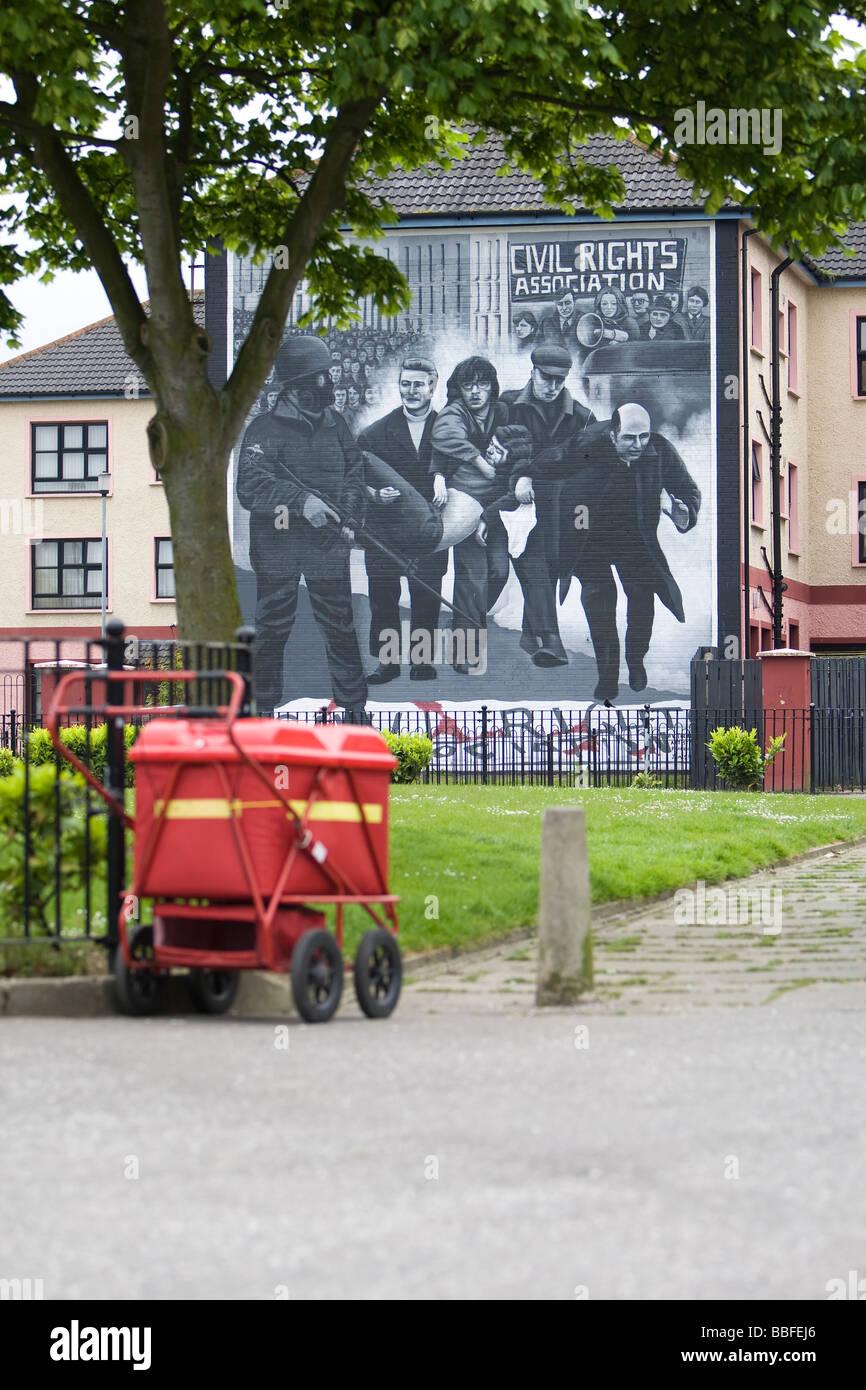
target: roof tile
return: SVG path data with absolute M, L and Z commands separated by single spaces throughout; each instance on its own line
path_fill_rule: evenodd
M 129 379 L 137 381 L 139 396 L 148 398 L 149 392 L 135 365 L 127 354 L 114 318 L 108 317 L 37 349 L 23 353 L 0 364 L 0 397 L 35 396 L 62 396 L 124 395 Z M 194 303 L 194 312 L 197 323 L 204 324 L 204 294 L 196 293 Z

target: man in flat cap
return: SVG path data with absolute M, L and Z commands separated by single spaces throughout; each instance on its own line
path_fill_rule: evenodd
M 287 698 L 283 686 L 283 653 L 295 621 L 301 576 L 305 579 L 312 611 L 324 642 L 335 702 L 360 717 L 366 703 L 367 689 L 354 623 L 349 563 L 354 534 L 343 518 L 362 519 L 366 497 L 364 459 L 341 415 L 333 409 L 334 391 L 330 376 L 331 357 L 325 342 L 311 335 L 289 335 L 280 346 L 274 368 L 282 389 L 273 409 L 256 417 L 247 428 L 242 444 L 237 479 L 238 500 L 250 513 L 250 556 L 257 580 L 255 682 L 258 713 L 269 716 Z M 293 669 L 303 670 L 303 660 L 298 656 Z M 298 687 L 292 694 L 309 693 Z
M 556 585 L 559 573 L 559 502 L 563 479 L 536 476 L 531 467 L 515 483 L 515 496 L 520 503 L 536 502 L 537 522 L 521 555 L 513 561 L 524 596 L 523 628 L 520 644 L 539 667 L 569 664 L 559 632 L 556 601 Z M 533 457 L 544 451 L 546 458 L 571 456 L 573 443 L 596 417 L 575 399 L 564 384 L 573 364 L 571 353 L 558 343 L 546 342 L 534 347 L 531 356 L 532 369 L 530 379 L 522 389 L 503 393 L 510 424 L 525 425 L 533 439 Z

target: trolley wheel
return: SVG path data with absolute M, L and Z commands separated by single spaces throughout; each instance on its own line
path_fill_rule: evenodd
M 157 1014 L 161 1010 L 167 983 L 167 975 L 144 969 L 133 969 L 127 966 L 122 949 L 119 945 L 115 954 L 115 993 L 122 1012 L 132 1016 L 144 1016 Z M 151 959 L 153 952 L 153 928 L 149 925 L 142 925 L 129 933 L 128 938 L 131 957 L 137 961 Z
M 200 1012 L 210 1014 L 221 1014 L 226 1012 L 234 1002 L 239 988 L 239 971 L 201 970 L 190 970 L 187 979 L 189 991 L 195 1006 Z
M 302 934 L 294 948 L 291 961 L 291 989 L 296 1008 L 303 1019 L 311 1023 L 328 1021 L 337 1010 L 341 998 L 343 983 L 343 964 L 341 952 L 333 935 L 325 929 L 314 929 Z
M 354 967 L 354 982 L 356 995 L 362 1011 L 370 1018 L 384 1018 L 390 1015 L 398 1002 L 402 983 L 402 962 L 398 941 L 390 931 L 380 928 L 374 928 L 365 933 L 357 949 Z

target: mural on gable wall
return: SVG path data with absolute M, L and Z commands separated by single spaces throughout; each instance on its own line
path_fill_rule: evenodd
M 689 697 L 689 661 L 699 645 L 712 643 L 715 596 L 715 469 L 711 422 L 711 337 L 715 326 L 708 224 L 571 226 L 395 231 L 378 250 L 397 259 L 414 291 L 409 313 L 386 321 L 366 302 L 352 330 L 297 329 L 306 301 L 300 291 L 274 370 L 232 460 L 233 540 L 245 615 L 257 628 L 257 697 L 264 711 L 289 705 L 483 701 L 641 704 Z M 237 344 L 249 325 L 266 268 L 232 262 L 229 331 Z

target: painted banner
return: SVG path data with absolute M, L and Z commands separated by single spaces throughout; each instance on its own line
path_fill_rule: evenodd
M 512 303 L 543 299 L 552 300 L 569 289 L 577 296 L 596 295 L 605 287 L 618 289 L 624 293 L 645 292 L 651 294 L 680 289 L 683 283 L 687 243 L 685 238 L 665 239 L 636 237 L 627 239 L 610 239 L 555 241 L 512 239 L 509 244 L 509 269 Z

